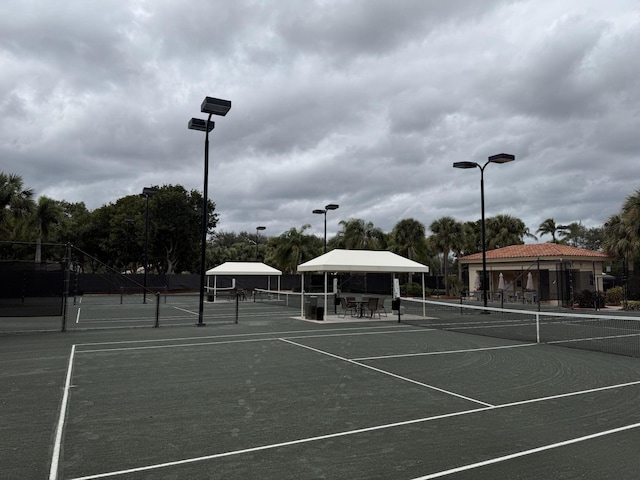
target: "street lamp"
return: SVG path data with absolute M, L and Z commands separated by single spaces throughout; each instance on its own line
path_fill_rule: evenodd
M 264 230 L 267 228 L 264 226 L 259 226 L 257 227 L 256 228 L 256 261 L 260 260 L 259 259 L 258 245 L 259 243 L 259 231 Z
M 329 204 L 324 207 L 324 209 L 316 209 L 311 212 L 314 214 L 323 214 L 324 216 L 324 253 L 326 253 L 327 247 L 327 231 L 326 214 L 328 210 L 335 210 L 339 208 L 339 204 Z
M 515 160 L 515 156 L 510 154 L 501 153 L 496 155 L 490 156 L 485 164 L 481 166 L 481 165 L 475 162 L 468 161 L 456 162 L 453 163 L 453 167 L 464 169 L 479 168 L 481 172 L 481 215 L 482 259 L 482 267 L 483 271 L 482 275 L 483 295 L 483 303 L 486 308 L 487 306 L 487 290 L 488 284 L 486 262 L 486 243 L 485 214 L 484 191 L 484 170 L 489 163 L 496 163 L 500 164 L 510 162 Z
M 201 105 L 201 112 L 209 114 L 206 121 L 198 118 L 192 118 L 187 125 L 189 129 L 201 131 L 205 131 L 204 162 L 204 179 L 201 236 L 200 289 L 198 321 L 197 326 L 204 326 L 203 318 L 204 308 L 205 268 L 206 258 L 206 243 L 208 220 L 207 210 L 208 194 L 208 162 L 209 140 L 209 134 L 214 128 L 215 124 L 211 119 L 211 115 L 216 115 L 225 116 L 231 108 L 231 101 L 208 97 L 205 98 Z
M 143 293 L 143 303 L 146 304 L 147 281 L 148 259 L 148 241 L 149 219 L 149 199 L 155 195 L 158 191 L 158 189 L 150 187 L 144 187 L 143 191 L 140 195 L 141 197 L 146 198 L 146 207 L 145 230 L 145 235 L 144 258 L 144 277 L 143 284 L 144 288 Z

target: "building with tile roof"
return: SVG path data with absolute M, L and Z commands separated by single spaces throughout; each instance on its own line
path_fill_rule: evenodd
M 558 305 L 571 305 L 575 293 L 585 290 L 596 291 L 603 291 L 603 267 L 615 259 L 601 252 L 582 249 L 555 243 L 514 245 L 487 251 L 486 256 L 488 283 L 488 295 L 492 300 L 517 301 L 534 303 L 538 301 Z M 482 252 L 459 258 L 460 263 L 468 270 L 467 286 L 469 293 L 479 299 L 482 295 Z

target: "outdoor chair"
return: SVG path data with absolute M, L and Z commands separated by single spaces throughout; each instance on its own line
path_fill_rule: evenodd
M 372 297 L 368 299 L 367 308 L 369 312 L 371 318 L 373 318 L 374 314 L 378 311 L 378 299 L 377 297 Z M 380 313 L 378 312 L 379 317 Z
M 385 316 L 386 317 L 387 317 L 387 313 L 385 308 L 384 305 L 384 297 L 379 297 L 378 299 L 378 303 L 377 307 L 379 316 L 381 316 L 382 311 L 383 312 Z
M 354 316 L 357 312 L 357 305 L 354 300 L 350 301 L 351 299 L 346 298 L 341 296 L 340 301 L 343 315 L 342 318 L 346 317 L 347 311 L 352 316 Z

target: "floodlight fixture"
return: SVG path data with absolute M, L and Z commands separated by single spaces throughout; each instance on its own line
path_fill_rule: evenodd
M 460 162 L 455 162 L 453 165 L 454 168 L 467 169 L 475 168 L 480 166 L 478 163 L 469 161 L 462 161 Z
M 225 116 L 231 108 L 231 101 L 210 97 L 205 97 L 205 98 L 201 105 L 201 112 L 211 114 L 222 116 Z
M 496 163 L 500 164 L 510 162 L 515 160 L 515 156 L 510 154 L 502 153 L 488 157 L 488 162 L 492 163 Z
M 334 203 L 326 205 L 324 209 L 315 209 L 311 212 L 314 214 L 324 214 L 324 245 L 323 249 L 324 253 L 326 253 L 327 247 L 327 238 L 326 215 L 327 211 L 331 210 L 335 210 L 339 208 L 339 204 L 332 204 Z
M 199 118 L 192 118 L 188 124 L 188 129 L 209 132 L 213 130 L 215 126 L 215 122 L 211 121 L 207 121 Z

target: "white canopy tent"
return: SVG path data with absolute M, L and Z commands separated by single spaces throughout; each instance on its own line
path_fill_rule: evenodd
M 340 272 L 359 273 L 422 273 L 422 290 L 424 299 L 425 285 L 424 274 L 429 272 L 429 267 L 388 251 L 352 250 L 335 249 L 298 266 L 297 271 L 301 273 L 308 272 L 324 272 L 324 312 L 328 312 L 327 289 L 327 274 Z M 301 289 L 304 293 L 304 276 L 302 276 Z M 304 306 L 302 301 L 302 316 L 304 316 Z
M 278 290 L 280 290 L 280 281 L 281 271 L 260 262 L 226 262 L 218 266 L 208 270 L 206 273 L 207 279 L 207 287 L 209 287 L 209 277 L 214 276 L 213 294 L 215 300 L 217 291 L 217 276 L 264 276 L 268 276 L 268 289 L 270 289 L 271 276 L 278 276 Z M 235 288 L 235 277 L 232 280 L 232 288 Z

